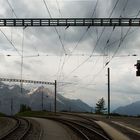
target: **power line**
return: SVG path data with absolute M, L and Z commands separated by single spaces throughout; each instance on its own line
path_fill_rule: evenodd
M 98 4 L 99 0 L 96 0 L 96 2 L 95 6 L 93 10 L 93 12 L 91 16 L 92 17 L 93 17 L 96 11 Z
M 18 50 L 12 42 L 0 28 L 0 31 L 7 40 L 12 46 L 20 56 L 21 56 L 20 52 Z
M 119 42 L 121 39 L 118 39 L 108 44 L 108 47 L 113 45 Z M 134 30 L 130 32 L 129 32 L 127 36 L 131 35 L 133 33 L 139 29 L 140 28 L 138 28 Z
M 126 38 L 131 29 L 131 27 L 129 27 L 129 28 L 124 36 L 124 38 L 123 36 L 120 40 L 120 42 L 116 50 L 111 58 L 107 64 L 107 66 L 116 55 L 121 46 L 123 42 Z M 139 16 L 140 12 L 140 11 L 139 9 L 137 16 L 136 14 L 136 18 Z
M 89 26 L 84 33 L 82 35 L 75 46 L 71 52 L 71 55 L 73 53 L 78 46 L 85 36 L 89 29 Z M 98 0 L 97 0 L 92 14 L 91 17 L 93 17 L 96 11 L 98 4 Z M 65 58 L 66 62 L 65 60 L 62 66 L 61 69 L 61 71 L 62 71 L 65 64 L 69 59 L 71 57 L 69 56 L 67 60 Z
M 77 70 L 78 69 L 84 64 L 92 57 L 90 56 L 81 63 L 74 69 L 69 73 L 67 77 Z M 100 40 L 105 30 L 105 27 L 103 27 L 102 31 L 99 37 L 96 42 L 95 46 L 92 51 L 91 55 L 93 55 L 93 54 L 95 51 L 96 47 L 97 47 Z M 119 1 L 120 0 L 117 0 L 109 16 L 109 19 L 111 17 Z
M 9 1 L 10 0 L 7 0 L 7 2 L 13 13 L 16 18 L 17 18 L 17 16 L 12 6 Z
M 54 27 L 57 34 L 60 42 L 63 50 L 66 55 L 66 52 L 63 42 L 59 33 L 58 32 L 57 28 L 55 27 Z M 52 17 L 50 11 L 45 0 L 43 0 L 45 6 L 47 11 L 48 11 L 48 13 L 51 19 Z
M 116 50 L 114 53 L 111 59 L 106 63 L 106 65 L 103 66 L 103 68 L 97 73 L 96 76 L 94 76 L 94 80 L 102 71 L 112 60 L 115 57 L 118 51 L 119 50 L 124 40 L 126 39 L 127 36 L 134 32 L 133 30 L 131 33 L 129 33 L 131 29 L 131 27 L 129 27 L 129 28 L 124 36 L 124 37 L 121 37 L 120 42 Z M 140 13 L 140 11 L 138 12 L 138 14 L 136 15 L 136 19 Z M 135 55 L 132 55 L 132 56 L 135 56 Z M 89 83 L 91 83 L 91 81 Z M 122 34 L 122 33 L 121 33 Z M 129 55 L 128 55 L 129 56 Z M 92 80 L 93 81 L 93 80 Z M 87 86 L 87 85 L 86 86 Z
M 66 58 L 66 54 L 65 54 L 63 62 L 62 61 L 62 56 L 61 56 L 60 60 L 57 74 L 58 76 L 57 80 L 59 81 L 60 77 L 61 79 L 62 70 L 63 72 L 63 67 L 65 63 Z M 62 14 L 59 4 L 58 0 L 56 0 L 56 2 L 60 16 L 61 16 L 61 19 L 63 17 Z M 62 64 L 61 66 L 61 61 L 62 63 Z M 63 43 L 63 42 L 62 41 L 62 43 Z
M 78 41 L 75 47 L 74 48 L 71 53 L 75 52 L 74 51 L 78 46 L 81 41 L 82 41 L 89 29 L 89 26 L 84 33 L 82 35 Z M 94 15 L 96 11 L 98 4 L 98 0 L 97 0 L 92 14 L 91 17 L 91 19 Z
M 12 11 L 12 13 L 17 19 L 17 16 L 12 6 L 9 1 L 10 0 L 7 0 L 7 2 Z M 12 40 L 12 27 L 11 29 L 11 42 Z
M 95 47 L 93 48 L 92 55 L 94 53 L 95 49 L 97 46 L 100 39 L 101 38 L 103 33 L 104 33 L 105 27 L 104 27 L 98 39 L 97 40 Z M 69 74 L 68 76 L 79 68 L 86 62 L 91 58 L 89 57 L 79 65 L 70 73 Z M 111 12 L 109 17 L 111 17 L 119 1 L 120 0 L 117 0 L 115 5 L 114 6 L 112 10 L 112 12 Z M 113 26 L 113 29 L 111 33 L 109 38 L 111 38 L 113 32 L 115 28 Z M 103 67 L 103 69 L 104 69 L 104 68 Z M 102 71 L 102 70 L 101 69 L 101 71 Z
M 95 46 L 92 51 L 91 55 L 87 58 L 74 69 L 69 73 L 67 77 L 77 70 L 78 69 L 90 59 L 94 52 L 102 36 L 104 32 L 105 28 L 104 27 L 100 35 L 100 36 L 96 42 Z
M 123 15 L 125 11 L 128 3 L 129 1 L 130 0 L 126 0 L 126 1 L 122 10 Z M 122 17 L 122 14 L 121 15 Z
M 62 64 L 61 65 L 62 61 L 63 54 L 62 56 L 61 54 L 60 59 L 57 72 L 56 74 L 57 76 L 57 81 L 59 81 L 60 75 L 59 74 L 61 70 L 60 71 Z
M 62 12 L 61 12 L 58 0 L 56 0 L 56 2 L 58 9 L 60 16 L 63 17 L 62 14 Z
M 52 18 L 51 14 L 47 5 L 46 1 L 44 0 L 43 1 L 45 6 L 50 17 L 51 18 Z
M 108 43 L 109 43 L 112 36 L 114 29 L 115 31 L 115 26 L 114 26 L 110 34 L 109 39 L 108 39 L 104 48 L 105 51 L 105 47 L 106 48 Z M 120 16 L 121 18 L 122 12 L 124 12 L 127 6 L 128 2 L 128 0 L 126 0 L 126 3 L 125 3 L 122 11 Z M 117 5 L 119 1 L 120 0 L 118 0 L 115 5 L 113 9 L 115 9 L 115 8 Z M 112 12 L 111 12 L 112 14 L 114 13 Z
M 115 29 L 115 28 L 114 26 L 111 32 L 108 40 L 107 41 L 105 46 L 103 50 L 105 50 L 106 47 L 110 47 L 109 46 L 114 44 L 115 43 L 117 42 L 115 40 L 113 43 L 109 44 L 110 40 Z M 121 18 L 122 13 L 125 11 L 129 0 L 126 0 L 125 4 L 124 5 L 123 9 L 120 15 Z M 98 74 L 108 65 L 103 66 L 103 68 L 99 71 L 100 72 L 96 74 L 96 76 L 94 76 L 94 80 L 96 78 L 97 75 L 98 77 Z M 121 43 L 122 38 L 117 41 L 120 41 Z M 99 61 L 97 60 L 95 64 Z M 129 32 L 130 31 L 128 31 L 127 36 Z M 114 7 L 116 7 L 116 3 L 115 6 Z M 109 62 L 105 63 L 108 64 L 108 63 Z M 92 81 L 88 82 L 91 83 L 91 82 Z M 118 0 L 117 3 L 118 5 Z M 113 8 L 113 9 L 114 9 L 115 8 Z M 121 34 L 122 34 L 122 33 L 121 32 Z M 120 43 L 120 45 L 121 45 L 121 44 Z M 114 57 L 115 57 L 115 56 L 114 55 Z
M 100 38 L 102 35 L 105 29 L 105 27 L 104 27 L 100 36 L 97 41 L 95 46 L 92 52 L 93 55 L 95 49 L 97 45 L 99 40 L 100 40 Z M 82 63 L 71 72 L 70 74 L 74 72 L 75 71 L 80 67 L 86 62 L 87 62 L 87 59 L 88 61 L 90 57 L 88 58 Z M 117 0 L 111 12 L 109 17 L 111 17 L 119 1 L 120 0 Z M 115 28 L 113 28 L 108 40 L 107 41 L 106 46 L 108 44 L 113 32 Z M 125 10 L 128 2 L 128 0 L 127 0 L 123 9 L 123 12 Z
M 110 14 L 109 19 L 111 17 L 115 9 L 119 2 L 119 0 L 117 0 Z
M 21 55 L 17 48 L 15 46 L 12 42 L 0 28 L 0 31 L 6 39 L 12 46 L 17 52 L 20 56 Z M 12 10 L 13 13 L 16 18 L 17 18 L 17 16 L 12 6 L 8 0 L 7 1 L 7 2 L 9 6 Z
M 66 55 L 66 52 L 63 42 L 59 33 L 56 27 L 54 27 L 55 30 L 58 36 L 60 42 L 63 50 Z M 50 17 L 51 19 L 52 17 L 50 11 L 45 0 L 43 0 L 45 6 L 48 13 Z M 62 56 L 61 56 L 59 64 L 58 71 L 57 73 L 59 74 L 61 62 L 62 62 Z M 59 9 L 59 6 L 58 1 L 56 1 L 58 6 Z M 60 8 L 59 11 L 62 17 L 62 14 L 60 10 Z
M 63 50 L 65 54 L 67 54 L 62 40 L 60 35 L 56 27 L 54 27 L 55 30 L 58 36 L 60 42 Z M 45 0 L 43 0 L 45 6 L 48 13 L 50 17 L 51 19 L 52 17 L 50 11 Z M 58 69 L 58 74 L 60 70 L 59 69 L 60 69 L 60 65 L 62 60 L 62 56 L 61 56 L 59 65 Z M 58 5 L 58 0 L 57 3 Z M 61 13 L 61 11 L 59 12 Z M 61 14 L 61 15 L 62 15 L 63 14 Z
M 21 94 L 23 90 L 23 84 L 22 80 L 23 76 L 22 78 L 23 74 L 23 59 L 24 61 L 23 57 L 24 53 L 23 55 L 24 51 L 24 32 L 25 28 L 23 28 L 23 33 L 22 40 L 22 44 L 21 48 L 22 46 L 21 51 Z
M 71 52 L 71 55 L 73 53 L 83 39 L 88 31 L 89 27 L 88 27 L 84 33 L 83 33 L 75 46 Z M 69 55 L 67 61 L 66 58 L 66 54 L 62 65 L 61 70 L 62 71 L 66 62 L 69 60 L 70 56 Z M 98 4 L 98 0 L 97 0 L 95 6 L 91 17 L 93 17 L 96 11 L 97 6 Z M 55 1 L 59 2 L 57 0 Z M 60 75 L 61 73 L 60 71 Z M 61 15 L 62 15 L 62 14 L 61 13 Z
M 46 54 L 42 55 L 36 54 L 38 55 L 24 55 L 23 58 L 27 58 L 40 57 L 54 57 L 59 55 Z M 86 54 L 82 53 L 80 54 L 74 54 L 66 55 L 64 56 L 69 56 L 73 57 L 80 56 L 81 57 L 90 56 L 90 54 Z M 96 54 L 91 56 L 92 57 L 104 56 L 108 56 L 107 55 L 101 54 Z M 16 57 L 20 55 L 16 55 L 8 54 L 4 56 L 12 57 Z M 3 53 L 2 55 L 4 55 Z

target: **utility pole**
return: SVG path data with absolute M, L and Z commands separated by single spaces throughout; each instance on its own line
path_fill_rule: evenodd
M 50 113 L 51 111 L 51 101 L 50 103 Z
M 110 68 L 108 68 L 108 118 L 110 118 Z
M 13 114 L 13 98 L 11 96 L 11 109 L 10 107 L 11 111 L 11 117 Z
M 140 60 L 137 60 L 137 64 L 133 65 L 136 66 L 137 71 L 136 72 L 136 76 L 140 76 Z
M 56 114 L 56 100 L 57 88 L 57 81 L 55 79 L 55 93 L 54 106 L 54 111 Z
M 42 105 L 41 104 L 42 108 L 42 112 L 43 110 L 43 88 L 42 86 L 42 91 L 41 96 L 42 94 L 41 98 L 42 96 L 41 100 L 42 98 L 42 103 L 41 101 Z

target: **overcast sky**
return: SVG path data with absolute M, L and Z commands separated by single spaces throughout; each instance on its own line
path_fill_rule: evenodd
M 111 71 L 111 105 L 113 109 L 119 106 L 128 104 L 140 100 L 140 78 L 136 76 L 136 69 L 134 65 L 140 56 L 140 32 L 139 28 L 133 27 L 116 27 L 114 30 L 113 27 L 90 27 L 89 29 L 86 27 L 71 27 L 67 28 L 63 27 L 57 27 L 56 30 L 52 27 L 45 27 L 9 28 L 5 28 L 1 27 L 0 38 L 0 76 L 10 78 L 21 78 L 21 62 L 22 46 L 23 48 L 23 79 L 27 79 L 49 81 L 53 82 L 56 79 L 58 83 L 58 92 L 67 97 L 72 98 L 79 98 L 81 99 L 90 105 L 95 106 L 97 100 L 103 97 L 107 100 L 107 68 L 110 67 Z M 63 0 L 46 0 L 46 8 L 43 0 L 0 0 L 0 18 L 13 18 L 18 17 L 22 18 L 45 17 L 56 17 L 97 17 L 131 17 L 133 18 L 140 17 L 139 10 L 140 0 Z M 108 61 L 110 63 L 104 68 L 103 68 Z M 64 45 L 65 51 L 63 50 L 62 44 Z M 47 6 L 49 10 L 50 14 L 48 14 Z M 92 54 L 93 50 L 95 47 L 94 53 Z M 89 57 L 91 53 L 93 57 Z M 131 56 L 135 54 L 138 56 Z M 86 59 L 87 61 L 83 63 Z M 56 32 L 57 29 L 58 35 Z

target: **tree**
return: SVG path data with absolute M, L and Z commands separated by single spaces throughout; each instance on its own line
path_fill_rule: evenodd
M 23 104 L 21 104 L 20 107 L 20 111 L 19 112 L 31 111 L 31 108 L 30 107 Z
M 96 114 L 104 114 L 105 110 L 106 110 L 105 105 L 105 101 L 103 97 L 101 99 L 100 98 L 96 104 L 95 111 Z

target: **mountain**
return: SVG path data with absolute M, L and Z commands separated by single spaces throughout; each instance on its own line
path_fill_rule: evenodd
M 16 85 L 8 85 L 1 82 L 0 83 L 0 112 L 10 115 L 8 114 L 14 114 L 19 111 L 20 107 L 20 104 L 28 104 L 28 100 L 26 96 L 26 95 L 29 91 L 24 89 L 23 87 L 22 91 L 21 93 L 21 89 L 20 86 Z
M 14 114 L 18 112 L 21 104 L 25 104 L 31 107 L 32 110 L 42 110 L 43 107 L 43 110 L 54 111 L 54 93 L 49 90 L 48 88 L 44 88 L 43 86 L 37 88 L 30 91 L 23 88 L 21 93 L 21 89 L 20 86 L 16 85 L 7 85 L 1 82 L 0 83 L 0 112 L 10 115 L 10 114 Z M 82 101 L 78 99 L 79 100 L 74 100 L 66 98 L 63 96 L 59 94 L 57 94 L 57 111 L 69 111 L 86 112 L 90 112 L 92 108 L 88 105 Z
M 120 107 L 113 111 L 115 113 L 121 114 L 124 115 L 131 115 L 135 116 L 140 115 L 140 101 L 136 101 L 138 102 L 135 102 L 131 104 L 121 107 Z
M 24 89 L 23 87 L 22 92 L 21 91 L 21 87 L 17 85 L 8 85 L 2 82 L 0 82 L 0 93 L 3 94 L 8 93 L 9 94 L 14 93 L 18 93 L 25 94 L 29 92 L 29 91 Z
M 54 107 L 54 93 L 52 93 L 49 89 L 42 87 L 40 87 L 38 88 L 33 91 L 27 94 L 30 96 L 30 107 L 35 110 L 37 110 L 42 109 L 42 101 L 43 103 L 43 109 L 46 110 L 53 111 Z M 57 94 L 57 111 L 69 111 L 86 112 L 90 112 L 92 108 L 88 105 L 82 101 L 78 99 L 79 100 L 74 100 L 66 98 L 63 96 L 59 94 Z M 39 102 L 36 102 L 37 101 Z

